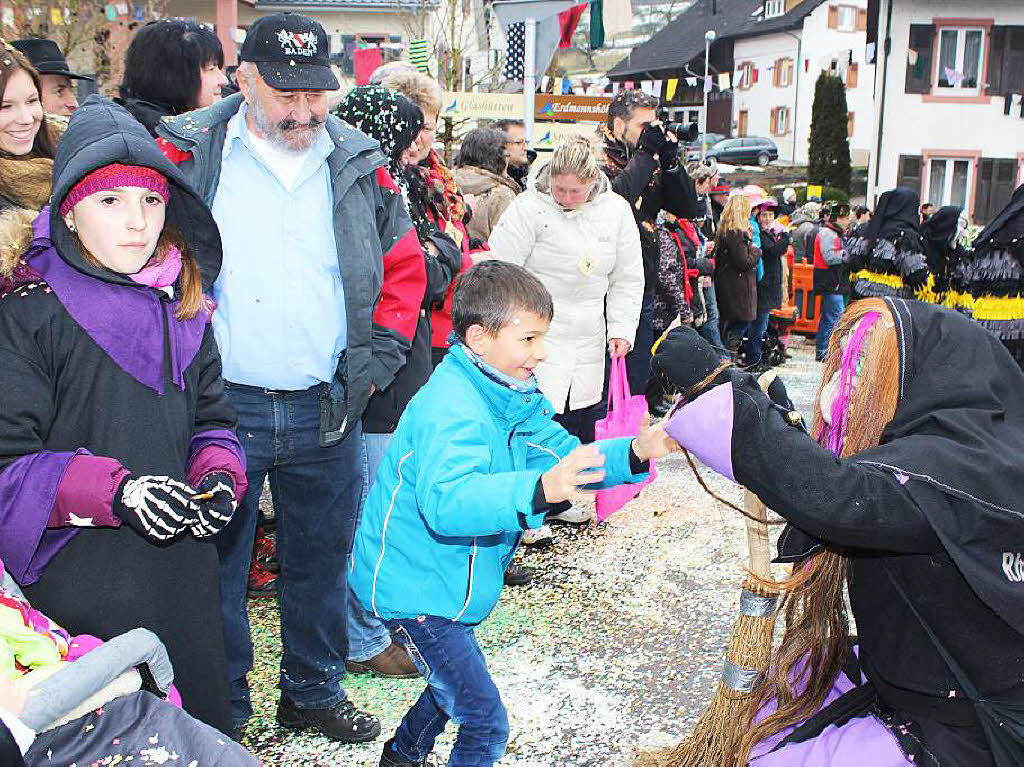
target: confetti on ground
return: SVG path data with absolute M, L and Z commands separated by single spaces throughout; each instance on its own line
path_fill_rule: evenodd
M 510 716 L 512 735 L 502 765 L 606 767 L 628 764 L 633 749 L 658 747 L 677 742 L 692 726 L 712 695 L 735 614 L 747 544 L 741 516 L 708 496 L 697 483 L 683 457 L 674 456 L 659 464 L 659 478 L 622 511 L 601 524 L 555 527 L 555 543 L 546 550 L 522 550 L 516 561 L 537 571 L 530 586 L 505 589 L 497 607 L 477 633 Z M 340 745 L 318 735 L 290 732 L 275 724 L 280 637 L 276 604 L 267 599 L 248 603 L 257 663 L 250 679 L 255 714 L 246 733 L 246 745 L 266 765 L 376 767 L 382 746 L 424 687 L 422 681 L 348 677 L 344 685 L 353 702 L 382 719 L 382 738 L 367 745 Z M 778 369 L 794 402 L 809 423 L 821 365 L 813 361 L 813 341 L 791 343 L 792 359 Z M 739 506 L 743 490 L 701 466 L 702 476 L 713 491 Z M 445 758 L 455 738 L 450 725 L 434 749 Z

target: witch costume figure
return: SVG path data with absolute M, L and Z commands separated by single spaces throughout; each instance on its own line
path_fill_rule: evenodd
M 1024 368 L 1024 184 L 1014 192 L 1008 205 L 982 230 L 974 241 L 972 250 L 963 258 L 954 274 L 954 283 L 958 291 L 956 307 L 967 313 L 1000 339 L 1020 365 Z
M 153 631 L 167 648 L 186 711 L 221 731 L 230 732 L 227 676 L 221 631 L 217 553 L 209 538 L 226 525 L 245 486 L 244 457 L 234 432 L 235 415 L 223 391 L 220 358 L 209 321 L 213 307 L 205 294 L 222 264 L 219 234 L 210 212 L 141 126 L 122 108 L 95 95 L 73 114 L 55 157 L 52 201 L 33 219 L 6 214 L 0 272 L 0 558 L 33 605 L 73 633 L 108 639 L 140 626 Z
M 928 297 L 929 302 L 941 304 L 950 308 L 956 308 L 955 300 L 951 294 L 953 279 L 966 253 L 961 241 L 969 223 L 962 207 L 951 205 L 939 208 L 921 227 L 927 265 L 933 281 L 932 288 L 934 295 Z
M 920 199 L 917 192 L 905 187 L 897 187 L 880 195 L 872 218 L 863 237 L 852 237 L 846 248 L 846 263 L 849 269 L 854 298 L 881 297 L 928 298 L 931 282 L 921 232 L 919 208 Z
M 782 391 L 764 394 L 751 374 L 721 366 L 713 350 L 690 328 L 675 329 L 662 343 L 654 367 L 685 393 L 667 426 L 668 433 L 710 467 L 750 489 L 789 522 L 779 540 L 779 562 L 794 563 L 793 577 L 782 584 L 785 633 L 742 720 L 749 724 L 730 734 L 735 764 L 762 767 L 895 767 L 904 765 L 998 767 L 1024 764 L 1024 413 L 1024 375 L 995 337 L 959 313 L 916 301 L 877 298 L 852 303 L 833 334 L 810 436 Z M 859 638 L 850 638 L 843 588 L 847 589 Z

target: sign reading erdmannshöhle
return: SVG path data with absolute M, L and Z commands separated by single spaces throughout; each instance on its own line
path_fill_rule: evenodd
M 556 95 L 537 93 L 535 101 L 535 120 L 556 121 L 561 120 L 587 122 L 605 122 L 608 107 L 611 102 L 611 97 L 605 96 L 568 95 Z

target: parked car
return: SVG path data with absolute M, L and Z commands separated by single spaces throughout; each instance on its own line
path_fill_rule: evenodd
M 728 164 L 739 165 L 749 165 L 756 164 L 763 167 L 773 160 L 778 160 L 778 148 L 773 140 L 763 137 L 743 137 L 724 139 L 716 144 L 707 151 L 706 156 Z
M 703 137 L 699 136 L 696 141 L 686 143 L 686 156 L 688 161 L 699 159 L 700 155 Z M 713 146 L 726 138 L 724 134 L 709 132 L 706 135 L 706 145 L 709 149 Z

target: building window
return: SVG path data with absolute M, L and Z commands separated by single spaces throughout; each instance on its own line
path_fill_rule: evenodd
M 738 87 L 745 90 L 751 88 L 757 81 L 757 72 L 756 68 L 752 62 L 742 62 L 737 69 L 737 75 Z
M 790 109 L 786 106 L 781 106 L 771 109 L 770 128 L 772 135 L 779 136 L 786 135 L 789 131 Z
M 970 184 L 972 162 L 968 159 L 944 158 L 930 158 L 928 166 L 928 193 L 927 198 L 936 208 L 948 205 L 955 205 L 966 209 Z
M 774 66 L 773 81 L 774 87 L 789 87 L 793 83 L 794 61 L 790 58 L 777 59 Z
M 786 4 L 785 0 L 765 0 L 763 18 L 768 19 L 780 16 L 784 14 Z
M 828 28 L 845 32 L 856 32 L 859 25 L 858 20 L 858 8 L 854 6 L 845 5 L 829 6 L 828 13 Z
M 855 112 L 848 112 L 847 119 L 847 134 L 848 138 L 852 138 L 854 132 L 855 122 Z
M 984 31 L 980 29 L 944 28 L 939 31 L 938 58 L 936 80 L 939 88 L 957 90 L 978 90 L 983 52 Z

